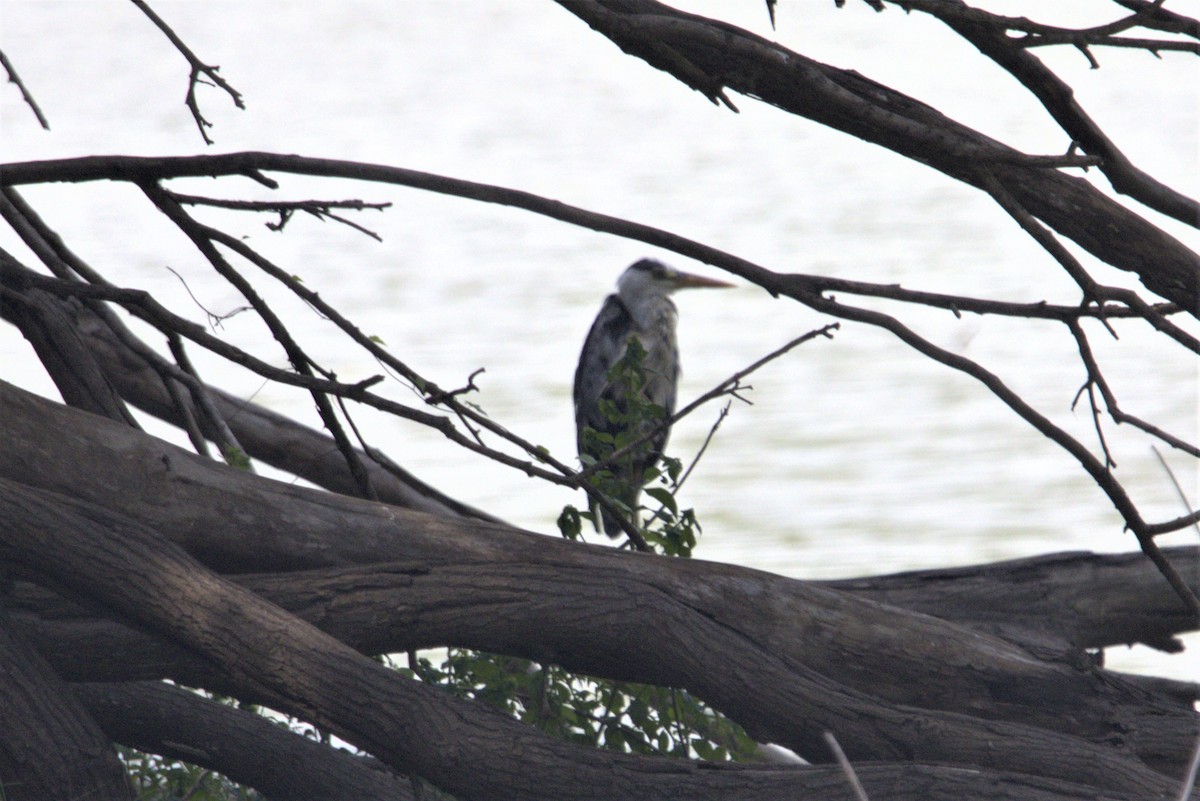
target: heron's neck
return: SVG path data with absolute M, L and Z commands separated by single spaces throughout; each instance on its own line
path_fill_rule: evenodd
M 664 294 L 646 293 L 633 298 L 622 297 L 622 301 L 626 307 L 636 327 L 642 331 L 650 331 L 659 330 L 666 325 L 673 332 L 677 318 L 677 310 L 672 300 Z

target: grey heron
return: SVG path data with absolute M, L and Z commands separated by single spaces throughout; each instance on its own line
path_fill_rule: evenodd
M 641 259 L 626 269 L 617 281 L 617 291 L 607 297 L 585 340 L 574 380 L 574 403 L 579 453 L 584 464 L 602 459 L 620 448 L 622 440 L 631 441 L 657 428 L 656 434 L 609 467 L 613 478 L 604 489 L 635 516 L 646 470 L 659 461 L 670 430 L 659 423 L 674 413 L 680 366 L 676 337 L 677 310 L 669 295 L 679 289 L 693 287 L 732 287 L 729 283 L 677 271 L 654 259 Z M 604 516 L 592 505 L 598 531 L 602 519 L 604 532 L 611 537 L 621 536 L 621 522 Z M 661 408 L 662 419 L 632 411 L 640 400 Z M 631 339 L 640 344 L 640 363 L 627 364 Z M 624 378 L 614 375 L 614 367 L 623 362 L 631 371 Z

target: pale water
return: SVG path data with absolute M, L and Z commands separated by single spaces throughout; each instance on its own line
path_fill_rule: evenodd
M 397 165 L 515 187 L 683 234 L 781 271 L 811 272 L 1012 301 L 1078 302 L 1078 292 L 1052 260 L 981 194 L 878 148 L 734 95 L 736 116 L 620 51 L 549 0 L 368 3 L 161 2 L 154 5 L 193 48 L 244 93 L 249 110 L 238 113 L 218 90 L 200 91 L 217 145 L 205 148 L 183 104 L 188 69 L 176 52 L 130 3 L 5 0 L 0 42 L 49 117 L 54 132 L 41 132 L 10 84 L 2 94 L 4 161 L 108 153 L 172 155 L 256 149 Z M 705 524 L 699 555 L 801 577 L 825 578 L 965 564 L 1065 550 L 1126 551 L 1137 547 L 1104 496 L 1070 457 L 1025 425 L 978 384 L 916 355 L 889 334 L 845 324 L 834 340 L 811 342 L 750 378 L 749 406 L 737 402 L 682 496 Z M 716 271 L 647 247 L 510 210 L 398 188 L 283 178 L 279 197 L 392 201 L 392 209 L 352 216 L 384 237 L 381 244 L 340 225 L 297 217 L 282 236 L 262 227 L 271 218 L 205 213 L 295 274 L 426 377 L 453 388 L 482 366 L 477 402 L 502 424 L 569 461 L 573 454 L 570 382 L 583 335 L 620 270 L 643 254 L 716 276 Z M 804 54 L 855 70 L 921 98 L 973 127 L 1035 153 L 1062 153 L 1068 141 L 1009 77 L 922 15 L 813 0 L 779 3 L 779 31 L 771 33 L 760 0 L 685 4 L 772 37 Z M 244 304 L 135 190 L 100 186 L 29 189 L 25 195 L 85 259 L 116 283 L 150 289 L 196 320 L 204 318 L 169 266 L 207 309 L 224 314 Z M 1080 101 L 1139 165 L 1194 197 L 1197 192 L 1197 59 L 1098 50 L 1099 72 L 1068 48 L 1045 56 L 1076 89 Z M 1085 375 L 1063 327 L 916 311 L 878 303 L 939 344 L 980 362 L 1090 447 L 1096 442 L 1089 413 L 1070 404 Z M 680 296 L 684 401 L 828 318 L 750 287 Z M 461 453 L 439 436 L 362 411 L 356 420 L 373 443 L 445 492 L 527 528 L 549 533 L 562 506 L 583 498 Z M 1135 325 L 1121 325 L 1119 343 L 1090 325 L 1094 347 L 1124 408 L 1194 442 L 1197 438 L 1197 361 Z M 1171 519 L 1183 511 L 1146 438 L 1108 427 L 1120 477 L 1149 520 Z M 307 349 L 347 381 L 381 370 L 301 306 L 287 304 Z M 192 350 L 208 380 L 316 425 L 311 401 Z M 0 328 L 0 362 L 4 379 L 56 396 L 17 331 Z M 1117 649 L 1109 664 L 1188 678 L 1198 671 L 1195 654 L 1168 659 Z M 226 319 L 218 332 L 282 365 L 283 355 L 249 314 Z M 688 461 L 718 415 L 713 404 L 676 427 L 671 450 Z M 265 197 L 267 191 L 247 180 L 189 181 L 185 189 L 225 197 Z M 1195 500 L 1195 463 L 1160 447 Z M 1136 287 L 1130 279 L 1083 256 L 1099 281 Z M 1200 238 L 1179 224 L 1160 222 L 1195 247 Z M 1062 20 L 1093 3 L 1055 3 Z M 391 396 L 412 403 L 413 395 L 393 383 Z M 0 245 L 23 253 L 6 229 Z

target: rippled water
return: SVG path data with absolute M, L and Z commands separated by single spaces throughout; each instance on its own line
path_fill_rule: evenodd
M 467 1 L 326 4 L 165 2 L 155 5 L 197 52 L 245 94 L 249 110 L 239 113 L 214 89 L 201 92 L 217 145 L 204 148 L 182 104 L 187 68 L 161 37 L 129 4 L 6 0 L 2 44 L 51 119 L 53 134 L 41 133 L 9 85 L 2 96 L 4 160 L 104 153 L 178 154 L 256 149 L 393 164 L 515 187 L 684 234 L 780 271 L 809 272 L 1015 301 L 1077 302 L 1078 293 L 1054 263 L 980 194 L 882 150 L 740 97 L 736 116 L 627 56 L 552 3 Z M 1128 550 L 1136 547 L 1105 498 L 1070 457 L 1026 426 L 975 382 L 920 358 L 885 332 L 845 324 L 833 341 L 814 341 L 761 371 L 723 426 L 683 495 L 706 525 L 700 555 L 808 578 L 965 564 L 1069 549 Z M 625 264 L 655 254 L 685 269 L 712 270 L 640 245 L 509 210 L 394 188 L 284 178 L 282 196 L 391 200 L 392 209 L 354 217 L 383 236 L 381 244 L 341 226 L 296 218 L 281 237 L 244 215 L 207 214 L 298 275 L 428 378 L 452 388 L 481 366 L 479 404 L 506 426 L 568 460 L 574 445 L 569 392 L 577 351 L 598 306 Z M 981 130 L 1034 152 L 1061 153 L 1068 143 L 1011 80 L 921 15 L 875 14 L 861 4 L 781 2 L 779 32 L 771 34 L 761 2 L 713 2 L 687 4 L 914 94 Z M 1145 170 L 1197 195 L 1197 67 L 1180 57 L 1103 52 L 1100 72 L 1072 51 L 1047 56 L 1110 134 Z M 27 196 L 88 260 L 115 282 L 149 288 L 200 319 L 170 265 L 207 309 L 227 312 L 241 303 L 131 189 L 96 186 L 29 190 Z M 1064 329 L 918 311 L 905 319 L 935 343 L 983 363 L 1088 446 L 1096 444 L 1089 413 L 1069 408 L 1084 375 Z M 828 318 L 748 287 L 679 297 L 685 400 Z M 443 490 L 525 527 L 549 532 L 562 505 L 582 500 L 495 466 L 466 459 L 438 436 L 364 413 L 359 422 L 373 442 Z M 1197 440 L 1197 363 L 1132 325 L 1115 344 L 1092 326 L 1093 343 L 1126 410 Z M 1150 520 L 1175 517 L 1182 509 L 1145 439 L 1109 428 L 1122 479 Z M 327 326 L 295 307 L 307 348 L 347 380 L 379 372 Z M 207 379 L 314 422 L 310 400 L 204 359 Z M 4 378 L 53 394 L 18 334 L 0 329 Z M 695 453 L 718 413 L 711 405 L 676 427 L 672 450 L 685 460 Z M 283 362 L 259 326 L 245 314 L 224 322 L 223 334 Z M 190 181 L 188 189 L 225 196 L 262 196 L 250 181 Z M 1158 663 L 1139 653 L 1116 663 L 1188 676 L 1196 661 Z M 1195 464 L 1166 453 L 1194 498 L 1198 495 Z M 1129 279 L 1084 257 L 1100 281 L 1133 286 Z M 1162 225 L 1196 245 L 1196 235 L 1167 220 Z

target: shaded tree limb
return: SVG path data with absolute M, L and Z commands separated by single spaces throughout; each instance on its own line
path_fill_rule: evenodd
M 1148 207 L 1193 226 L 1200 222 L 1200 204 L 1155 179 L 1135 166 L 1074 99 L 1073 89 L 1027 49 L 1030 45 L 1061 42 L 1082 46 L 1106 43 L 1096 39 L 1153 20 L 1148 11 L 1140 11 L 1122 21 L 1087 31 L 1023 27 L 1032 34 L 1029 40 L 1014 39 L 1006 33 L 1013 28 L 1012 20 L 974 9 L 972 19 L 956 12 L 968 7 L 959 0 L 903 0 L 898 4 L 907 9 L 917 9 L 938 19 L 1015 77 L 1043 106 L 1055 121 L 1083 151 L 1101 157 L 1100 169 L 1119 193 L 1127 195 Z M 1176 43 L 1188 45 L 1194 49 L 1195 43 Z M 1130 44 L 1116 39 L 1115 44 Z
M 611 679 L 682 687 L 735 714 L 749 728 L 811 756 L 817 741 L 799 734 L 806 718 L 834 729 L 865 758 L 884 758 L 890 746 L 874 741 L 875 755 L 865 754 L 864 723 L 904 704 L 920 705 L 925 724 L 969 733 L 972 725 L 937 710 L 966 711 L 982 719 L 1015 721 L 1105 744 L 1119 736 L 1166 772 L 1180 769 L 1197 724 L 1190 708 L 1132 687 L 1117 676 L 1094 671 L 1085 660 L 1042 664 L 998 641 L 926 622 L 908 615 L 810 591 L 800 583 L 709 565 L 675 578 L 670 570 L 628 570 L 620 561 L 584 555 L 571 561 L 553 554 L 548 558 L 514 557 L 499 565 L 401 562 L 234 578 L 235 582 L 366 654 L 387 653 L 449 645 L 520 656 Z M 12 600 L 25 612 L 16 619 L 70 679 L 106 680 L 168 677 L 227 693 L 227 684 L 187 653 L 71 608 L 26 588 Z M 970 601 L 1014 603 L 1022 594 L 986 578 L 994 566 L 939 576 L 948 591 L 912 592 L 913 607 L 967 618 Z M 925 638 L 923 646 L 901 646 L 887 638 L 851 634 L 844 642 L 827 643 L 816 621 L 837 618 L 896 631 L 904 638 Z M 738 616 L 748 603 L 735 588 L 738 582 L 781 597 L 757 621 Z M 1022 630 L 1020 613 L 1002 620 L 998 612 L 979 625 L 1049 649 L 1035 638 L 1042 629 Z M 685 580 L 722 599 L 694 609 L 681 587 Z M 863 597 L 881 597 L 902 579 L 882 577 L 879 591 L 865 579 Z M 807 644 L 796 643 L 794 631 L 808 631 Z M 855 691 L 871 693 L 870 712 Z M 832 709 L 861 722 L 848 726 Z M 990 738 L 1005 736 L 1002 728 L 988 729 Z M 964 755 L 970 748 L 962 743 L 952 751 Z M 271 705 L 271 696 L 247 699 Z M 1060 588 L 1064 577 L 1047 570 Z M 887 741 L 908 739 L 892 731 Z M 714 607 L 735 610 L 717 616 Z M 1115 735 L 1117 719 L 1126 733 Z
M 99 367 L 73 321 L 68 302 L 38 290 L 19 292 L 0 284 L 0 316 L 16 325 L 29 342 L 67 404 L 138 428 L 137 423 Z M 0 252 L 0 259 L 8 255 Z
M 1200 620 L 1180 607 L 1174 594 L 1158 579 L 1156 569 L 1139 554 L 1097 554 L 1082 552 L 1069 552 L 969 567 L 914 571 L 889 575 L 823 582 L 827 586 L 985 630 L 1019 642 L 1039 633 L 1068 648 L 1087 649 L 1142 643 L 1167 652 L 1180 652 L 1184 647 L 1175 635 L 1200 628 Z M 1163 549 L 1164 554 L 1188 579 L 1193 591 L 1200 592 L 1200 550 L 1193 546 Z
M 1037 650 L 1045 661 L 1092 666 L 1081 650 L 1139 643 L 1174 654 L 1183 650 L 1176 635 L 1200 629 L 1200 622 L 1182 612 L 1152 566 L 1138 553 L 1108 554 L 1066 552 L 980 565 L 928 570 L 810 583 L 972 627 Z M 217 675 L 202 670 L 190 655 L 172 645 L 95 616 L 95 612 L 21 581 L 9 588 L 7 603 L 13 611 L 10 621 L 52 658 L 55 669 L 72 681 L 128 681 L 182 674 L 183 682 L 208 686 Z M 1200 563 L 1199 546 L 1164 548 L 1165 555 L 1182 568 Z M 247 586 L 270 597 L 271 576 L 246 577 Z M 362 648 L 396 649 L 410 640 L 378 642 L 354 636 Z M 390 562 L 396 555 L 394 549 L 380 544 L 377 561 Z M 1200 573 L 1187 569 L 1192 584 L 1200 591 Z
M 411 801 L 414 797 L 409 782 L 368 757 L 360 757 L 301 736 L 261 716 L 207 699 L 197 694 L 163 682 L 102 683 L 91 682 L 70 684 L 70 690 L 112 740 L 146 753 L 156 754 L 214 770 L 245 786 L 252 787 L 269 798 L 292 801 Z
M 760 798 L 822 797 L 830 776 L 841 776 L 837 769 L 701 764 L 660 758 L 636 757 L 585 748 L 541 735 L 480 704 L 459 700 L 445 692 L 402 677 L 241 588 L 210 573 L 183 552 L 140 524 L 93 507 L 3 481 L 2 510 L 30 524 L 20 537 L 0 529 L 0 550 L 7 561 L 59 581 L 68 581 L 92 599 L 186 645 L 218 665 L 235 683 L 275 694 L 283 710 L 324 727 L 401 771 L 414 773 L 463 798 L 563 799 L 615 797 L 725 799 L 730 792 L 751 793 Z M 1166 794 L 1169 781 L 1124 759 L 1102 758 L 1091 767 L 1089 784 L 1111 785 L 1109 792 Z M 891 798 L 910 798 L 904 779 L 928 782 L 923 765 L 887 770 Z M 1062 786 L 1061 768 L 1046 764 L 1040 784 Z M 866 790 L 882 789 L 874 770 L 859 772 Z M 991 770 L 982 772 L 989 782 L 998 780 Z
M 1049 698 L 1068 691 L 1072 718 L 1078 721 L 1098 688 L 1079 675 L 1043 664 L 1004 644 L 979 639 L 980 635 L 938 625 L 929 619 L 855 605 L 853 610 L 832 611 L 849 602 L 806 589 L 803 584 L 731 566 L 716 567 L 704 562 L 633 557 L 604 549 L 565 543 L 473 521 L 449 521 L 321 494 L 250 477 L 239 477 L 234 486 L 220 479 L 221 469 L 171 447 L 146 440 L 151 452 L 140 458 L 111 456 L 106 460 L 115 463 L 162 464 L 168 468 L 140 475 L 135 487 L 114 475 L 102 476 L 127 488 L 122 492 L 100 487 L 81 495 L 81 485 L 95 482 L 81 481 L 78 476 L 37 470 L 20 456 L 22 436 L 18 434 L 7 445 L 15 460 L 11 465 L 12 474 L 51 489 L 69 485 L 78 497 L 90 497 L 138 516 L 140 520 L 166 531 L 210 564 L 231 566 L 239 562 L 243 570 L 268 565 L 273 569 L 312 567 L 335 560 L 379 562 L 385 554 L 410 566 L 397 565 L 390 571 L 394 577 L 383 594 L 394 600 L 404 585 L 428 576 L 444 580 L 453 598 L 468 599 L 465 588 L 454 589 L 450 577 L 460 568 L 469 582 L 497 582 L 497 603 L 512 605 L 518 598 L 512 594 L 514 588 L 542 586 L 549 591 L 548 581 L 561 581 L 568 592 L 578 592 L 583 585 L 605 596 L 604 585 L 612 592 L 626 580 L 620 576 L 638 576 L 654 588 L 655 600 L 647 599 L 640 608 L 653 611 L 655 621 L 675 606 L 663 606 L 664 599 L 675 594 L 681 610 L 694 606 L 696 612 L 686 612 L 669 634 L 655 630 L 642 633 L 657 643 L 652 649 L 633 647 L 611 652 L 608 639 L 600 640 L 600 653 L 591 652 L 596 660 L 606 653 L 611 661 L 589 666 L 598 672 L 627 670 L 630 657 L 643 652 L 654 670 L 672 669 L 654 660 L 649 654 L 663 649 L 665 638 L 679 637 L 679 627 L 690 633 L 685 642 L 701 642 L 721 635 L 709 626 L 741 628 L 746 620 L 767 615 L 778 623 L 767 627 L 772 633 L 749 637 L 746 642 L 761 642 L 768 652 L 752 651 L 723 667 L 726 671 L 736 664 L 743 675 L 753 675 L 786 659 L 794 676 L 822 687 L 804 702 L 816 707 L 784 712 L 803 700 L 792 695 L 768 700 L 757 691 L 748 696 L 736 695 L 716 704 L 738 721 L 759 720 L 758 726 L 747 726 L 761 740 L 776 740 L 802 751 L 811 751 L 814 743 L 824 753 L 822 719 L 831 724 L 830 714 L 845 715 L 828 708 L 821 712 L 822 698 L 835 696 L 862 715 L 883 715 L 880 724 L 888 733 L 887 740 L 917 738 L 903 747 L 918 755 L 936 747 L 947 748 L 940 758 L 968 747 L 964 734 L 973 727 L 987 726 L 993 738 L 1013 743 L 1014 754 L 1003 748 L 1008 757 L 1037 762 L 1040 755 L 1064 746 L 1032 745 L 1043 736 L 1035 730 L 996 721 L 985 723 L 950 713 L 921 712 L 922 717 L 937 716 L 939 734 L 912 731 L 899 721 L 909 716 L 897 707 L 894 713 L 849 691 L 834 689 L 837 683 L 861 680 L 874 696 L 884 691 L 885 684 L 893 682 L 889 692 L 921 692 L 920 687 L 937 689 L 923 704 L 953 704 L 953 709 L 973 709 L 979 714 L 1021 703 L 1017 695 L 998 705 L 995 685 L 979 673 L 976 691 L 961 683 L 972 675 L 965 665 L 981 666 L 997 659 L 1017 672 L 1050 671 L 1037 680 L 1028 675 L 1019 683 L 1043 711 Z M 443 605 L 457 627 L 470 626 L 493 631 L 478 634 L 482 637 L 510 636 L 515 648 L 533 647 L 548 636 L 556 608 L 550 599 L 561 597 L 548 595 L 532 609 L 532 630 L 508 634 L 484 623 L 473 605 L 448 604 L 443 600 L 432 600 L 429 608 L 411 620 L 416 621 Z M 1186 758 L 1179 753 L 1171 758 L 1163 748 L 1162 733 L 1177 727 L 1177 752 L 1187 752 L 1196 723 L 1188 714 L 1171 724 L 1166 722 L 1179 713 L 1177 702 L 1171 699 L 1152 713 L 1153 725 L 1129 724 L 1129 731 L 1120 737 L 1150 735 L 1145 743 L 1158 755 L 1144 755 L 1154 764 Z M 806 626 L 799 621 L 809 618 L 819 607 L 833 603 L 829 613 L 818 613 L 816 619 L 837 620 L 869 619 L 878 614 L 898 615 L 893 622 L 863 628 L 851 627 L 839 631 L 836 637 L 815 639 L 837 643 L 837 650 L 814 649 L 812 635 L 800 640 L 791 639 Z M 880 733 L 871 727 L 847 733 L 844 722 L 833 724 L 839 739 L 853 758 L 877 758 L 891 749 L 876 739 Z M 141 492 L 160 497 L 165 492 L 190 510 L 205 510 L 213 505 L 203 502 L 204 484 L 210 484 L 221 499 L 221 507 L 182 520 L 168 510 L 147 509 L 137 496 Z M 713 679 L 717 666 L 705 663 L 692 679 L 713 684 L 698 687 L 700 697 L 737 691 Z M 880 659 L 890 667 L 883 674 L 846 669 L 862 662 L 863 657 L 849 657 L 841 648 L 848 648 L 872 661 Z M 134 446 L 133 432 L 96 430 L 95 421 L 82 420 L 92 424 L 92 437 L 96 445 L 112 436 L 126 443 L 122 448 Z M 613 637 L 629 637 L 641 629 L 630 628 L 632 609 L 618 614 Z M 1090 734 L 1110 743 L 1112 732 L 1104 732 L 1112 713 L 1105 713 L 1089 718 L 1100 727 Z M 253 515 L 263 513 L 254 523 L 254 548 L 248 549 L 243 533 L 247 514 Z M 580 640 L 573 648 L 554 647 L 552 657 L 566 660 L 587 641 Z M 641 594 L 628 591 L 613 599 L 612 608 L 619 610 Z M 771 585 L 745 595 L 751 575 Z M 321 548 L 313 548 L 314 525 L 326 531 Z M 536 568 L 518 568 L 527 563 L 554 567 L 534 580 Z M 924 679 L 906 679 L 900 664 L 911 664 L 913 671 Z M 836 683 L 805 674 L 804 670 L 839 677 Z M 14 420 L 21 420 L 20 406 L 4 406 Z M 867 635 L 869 641 L 852 648 L 851 636 Z M 894 641 L 879 640 L 878 633 L 896 632 Z M 71 411 L 63 408 L 62 427 L 71 421 Z M 317 598 L 337 597 L 343 593 L 320 591 Z M 590 619 L 600 612 L 584 616 L 566 615 L 568 620 Z M 912 649 L 920 647 L 935 649 L 931 654 L 920 654 Z M 941 662 L 947 653 L 957 653 L 951 664 Z M 952 686 L 967 693 L 960 697 L 949 694 Z M 881 722 L 891 715 L 900 715 L 888 726 Z M 773 684 L 782 689 L 793 685 L 787 681 Z M 931 679 L 929 671 L 937 669 L 941 678 Z M 251 495 L 235 501 L 239 493 L 250 491 Z M 984 757 L 963 755 L 967 762 Z M 480 568 L 478 576 L 471 569 L 473 562 Z M 509 572 L 523 569 L 535 572 L 522 574 Z M 763 598 L 773 599 L 770 607 L 764 606 Z M 1055 771 L 1061 771 L 1062 759 L 1056 761 Z M 598 576 L 603 587 L 592 587 Z M 431 577 L 431 587 L 443 586 Z M 499 613 L 492 619 L 505 619 L 506 613 Z M 997 751 L 985 759 L 1000 759 Z M 155 485 L 164 480 L 170 489 Z M 565 622 L 564 637 L 572 624 Z M 597 610 L 596 604 L 589 602 L 588 609 Z M 921 628 L 923 633 L 915 634 L 912 627 Z M 30 401 L 40 407 L 45 401 Z M 677 584 L 666 577 L 677 576 Z M 952 740 L 943 742 L 942 733 Z M 410 623 L 403 630 L 412 631 Z
M 133 799 L 133 793 L 123 767 L 112 748 L 112 744 L 85 709 L 40 655 L 9 627 L 6 614 L 0 609 L 0 723 L 0 791 L 15 801 L 59 801 L 64 798 Z

